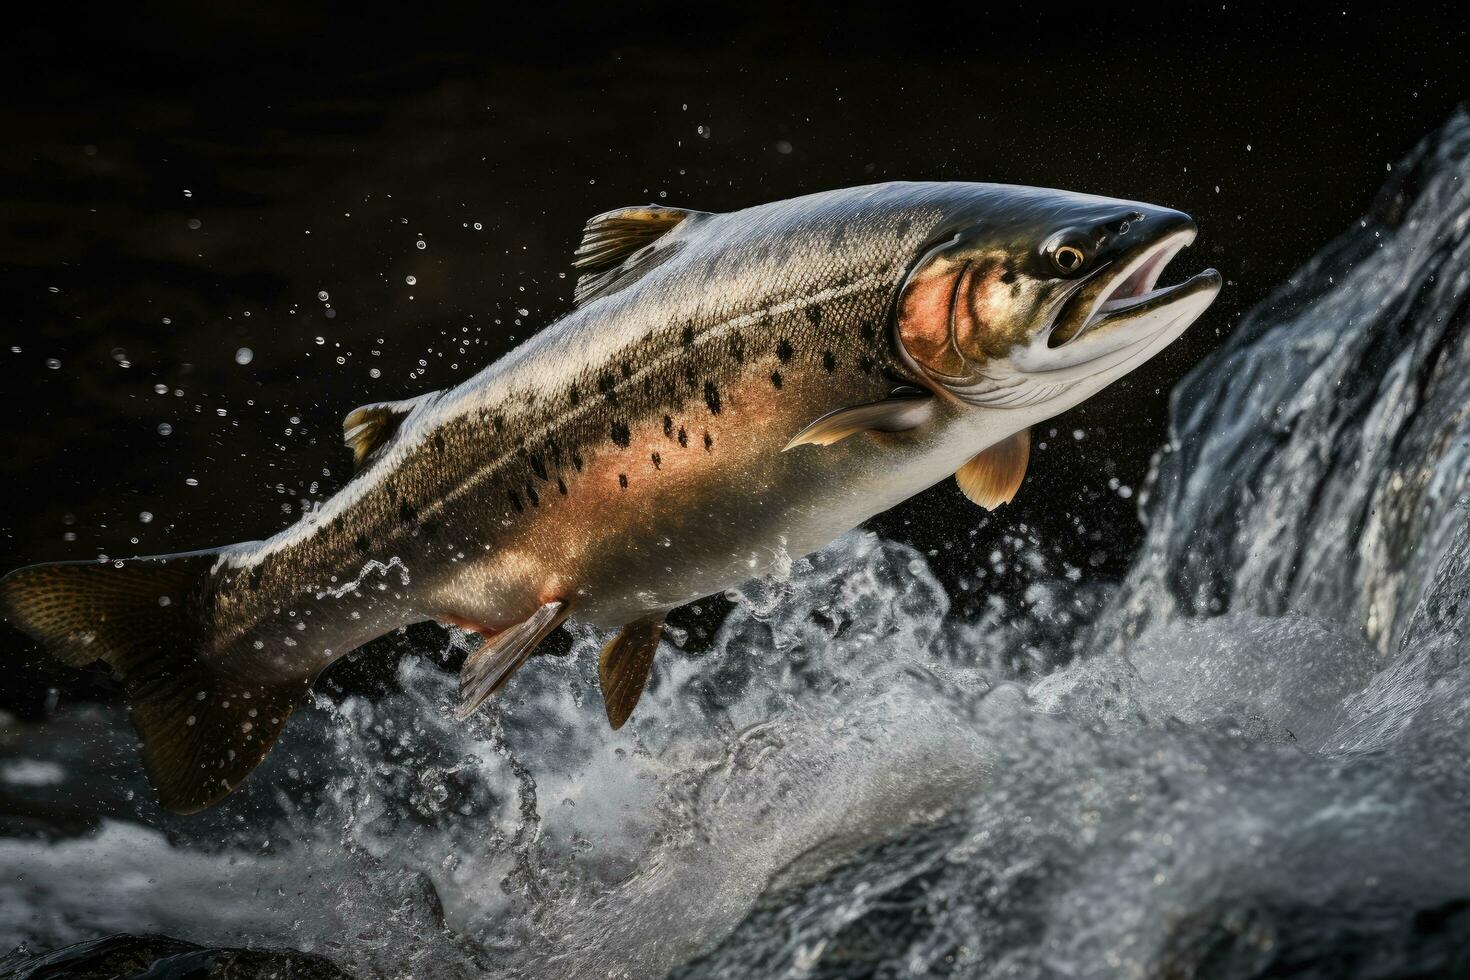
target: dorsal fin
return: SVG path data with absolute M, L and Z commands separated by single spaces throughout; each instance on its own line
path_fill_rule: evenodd
M 585 226 L 581 243 L 574 255 L 573 267 L 581 272 L 574 292 L 574 303 L 579 306 L 606 292 L 621 272 L 636 266 L 643 256 L 639 254 L 688 218 L 705 214 L 699 211 L 655 205 L 645 205 L 614 210 L 592 217 Z
M 955 473 L 955 478 L 962 492 L 974 503 L 991 511 L 1000 505 L 1011 501 L 1020 487 L 1028 466 L 1030 447 L 1030 428 L 1019 431 L 975 456 Z
M 420 404 L 439 392 L 430 392 L 423 395 L 401 401 L 374 403 L 358 407 L 349 413 L 343 420 L 344 444 L 354 452 L 354 470 L 361 470 L 368 459 L 395 435 L 405 418 Z

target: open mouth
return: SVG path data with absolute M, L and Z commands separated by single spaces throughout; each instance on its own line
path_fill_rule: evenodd
M 1154 322 L 1163 320 L 1151 315 L 1181 299 L 1217 285 L 1220 275 L 1210 268 L 1183 282 L 1158 288 L 1158 279 L 1171 260 L 1194 240 L 1196 233 L 1193 227 L 1181 229 L 1137 250 L 1135 254 L 1099 273 L 1072 294 L 1061 307 L 1047 340 L 1048 347 L 1055 348 L 1068 344 L 1089 333 L 1097 332 L 1101 326 L 1143 320 Z

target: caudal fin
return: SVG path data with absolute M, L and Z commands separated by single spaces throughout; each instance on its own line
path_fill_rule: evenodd
M 233 790 L 266 756 L 296 704 L 305 694 L 312 678 L 282 677 L 279 666 L 249 643 L 218 650 L 213 642 L 214 598 L 211 571 L 219 555 L 212 551 L 133 559 L 119 563 L 77 562 L 45 564 L 22 568 L 0 579 L 0 615 L 44 644 L 52 654 L 73 667 L 104 660 L 122 681 L 131 704 L 133 722 L 142 740 L 144 766 L 164 808 L 188 814 L 208 807 Z

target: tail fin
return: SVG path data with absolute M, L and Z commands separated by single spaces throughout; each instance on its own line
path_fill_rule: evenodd
M 135 559 L 119 563 L 77 562 L 45 564 L 22 568 L 0 579 L 0 615 L 44 644 L 51 653 L 72 667 L 103 660 L 121 678 L 131 704 L 133 722 L 142 740 L 144 765 L 163 807 L 181 813 L 198 812 L 232 791 L 262 761 L 313 678 L 282 677 L 280 667 L 253 644 L 238 644 L 221 651 L 213 648 L 214 591 L 211 570 L 220 553 L 211 551 Z

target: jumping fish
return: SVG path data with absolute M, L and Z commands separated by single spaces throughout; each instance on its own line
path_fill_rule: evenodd
M 778 555 L 801 556 L 952 474 L 969 499 L 988 509 L 1013 499 L 1028 465 L 1029 427 L 1074 406 L 1160 352 L 1204 312 L 1221 288 L 1214 269 L 1159 289 L 1160 272 L 1197 234 L 1189 216 L 1163 207 L 1046 189 L 975 183 L 891 183 L 820 193 L 722 215 L 662 206 L 627 207 L 591 218 L 577 253 L 574 309 L 457 388 L 356 408 L 343 423 L 357 471 L 341 491 L 275 537 L 211 550 L 113 561 L 40 564 L 0 580 L 0 613 L 72 666 L 105 660 L 126 687 L 148 774 L 165 808 L 192 813 L 219 801 L 259 764 L 322 669 L 357 647 L 404 624 L 432 619 L 478 631 L 486 640 L 461 670 L 461 717 L 499 689 L 567 617 L 619 632 L 602 651 L 599 668 L 607 717 L 616 729 L 630 716 L 647 681 L 667 611 L 772 570 Z M 364 575 L 389 566 L 402 576 Z

